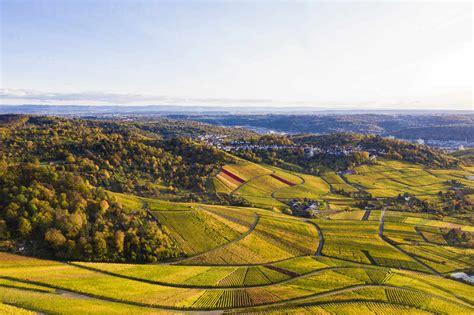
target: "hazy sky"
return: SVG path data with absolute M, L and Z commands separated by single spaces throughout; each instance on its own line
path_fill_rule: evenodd
M 473 75 L 472 22 L 473 8 L 471 3 L 447 3 L 303 2 L 281 2 L 259 1 L 222 2 L 174 1 L 47 1 L 1 0 L 1 96 L 3 104 L 35 103 L 62 104 L 144 104 L 257 105 L 390 108 L 473 109 Z

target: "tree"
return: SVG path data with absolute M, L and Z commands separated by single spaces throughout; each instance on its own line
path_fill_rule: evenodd
M 115 247 L 118 253 L 122 253 L 124 249 L 125 234 L 122 230 L 118 230 L 117 232 L 116 230 L 114 237 Z
M 20 235 L 20 236 L 24 237 L 28 236 L 31 232 L 32 230 L 32 226 L 29 220 L 23 217 L 22 216 L 19 220 L 19 224 L 18 231 Z
M 107 200 L 102 200 L 101 202 L 100 200 L 99 209 L 101 214 L 105 213 L 105 211 L 109 209 L 109 202 L 108 204 Z
M 61 246 L 66 243 L 66 239 L 59 229 L 51 228 L 47 230 L 47 232 L 45 234 L 45 240 L 51 244 L 52 246 L 57 248 Z
M 73 156 L 75 155 L 70 154 L 72 155 L 68 155 L 65 160 L 66 163 L 71 164 L 75 163 L 76 161 L 75 157 Z
M 107 252 L 107 243 L 105 239 L 104 238 L 104 234 L 99 232 L 96 232 L 94 238 L 94 251 L 96 255 L 96 260 L 100 260 L 102 259 L 106 256 Z
M 17 202 L 10 202 L 5 209 L 5 215 L 6 219 L 10 220 L 14 220 L 18 217 L 19 213 L 20 207 Z

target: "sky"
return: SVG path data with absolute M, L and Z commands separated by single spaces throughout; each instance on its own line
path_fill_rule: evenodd
M 0 104 L 79 104 L 98 105 L 113 104 L 136 105 L 148 104 L 234 106 L 302 106 L 328 108 L 453 109 L 473 110 L 473 69 L 472 28 L 473 6 L 471 2 L 362 2 L 242 1 L 226 2 L 181 1 L 73 0 L 50 1 L 0 0 L 1 10 L 0 39 Z

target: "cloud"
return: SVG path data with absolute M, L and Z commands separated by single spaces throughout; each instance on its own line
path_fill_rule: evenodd
M 18 89 L 0 88 L 0 105 L 40 104 L 57 105 L 180 105 L 215 106 L 230 107 L 234 106 L 245 107 L 257 106 L 262 107 L 297 107 L 327 109 L 459 109 L 472 110 L 472 103 L 464 105 L 463 100 L 464 94 L 472 92 L 469 90 L 455 99 L 453 92 L 440 89 L 435 95 L 430 96 L 431 103 L 427 104 L 421 101 L 422 97 L 417 96 L 409 97 L 388 97 L 381 101 L 375 99 L 365 99 L 361 97 L 355 99 L 343 101 L 329 100 L 322 101 L 294 100 L 285 100 L 241 98 L 214 98 L 182 97 L 142 94 L 131 94 L 111 93 L 96 91 L 90 91 L 69 93 L 59 92 L 48 92 L 26 89 Z M 457 106 L 447 106 L 448 102 L 440 102 L 439 99 L 451 99 L 451 104 L 457 104 Z
M 276 101 L 268 99 L 241 99 L 219 98 L 196 98 L 174 97 L 157 95 L 135 94 L 129 94 L 111 93 L 96 91 L 90 91 L 70 93 L 56 92 L 47 92 L 25 89 L 16 89 L 0 88 L 0 97 L 2 103 L 15 102 L 65 103 L 73 104 L 112 104 L 116 105 L 125 104 L 148 104 L 177 105 L 184 104 L 188 105 L 192 104 L 199 105 L 238 105 L 267 104 L 275 105 Z

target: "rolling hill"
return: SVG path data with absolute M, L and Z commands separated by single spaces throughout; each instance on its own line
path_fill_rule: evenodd
M 284 153 L 247 159 L 235 150 L 225 151 L 200 140 L 199 135 L 227 136 L 231 139 L 242 139 L 242 132 L 198 124 L 178 126 L 165 121 L 136 123 L 32 116 L 9 116 L 1 119 L 0 141 L 0 313 L 25 314 L 152 314 L 212 311 L 216 313 L 283 313 L 446 314 L 473 314 L 472 284 L 455 280 L 454 275 L 460 272 L 471 274 L 474 261 L 473 182 L 471 178 L 474 168 L 462 154 L 455 153 L 453 157 L 423 148 L 410 152 L 411 145 L 352 135 L 356 147 L 364 142 L 389 147 L 395 154 L 353 164 L 348 168 L 335 168 L 336 163 L 304 159 L 304 151 L 298 158 Z M 279 145 L 302 142 L 330 146 L 334 138 L 309 136 L 279 139 Z M 260 140 L 250 135 L 256 141 L 272 142 L 272 136 Z

